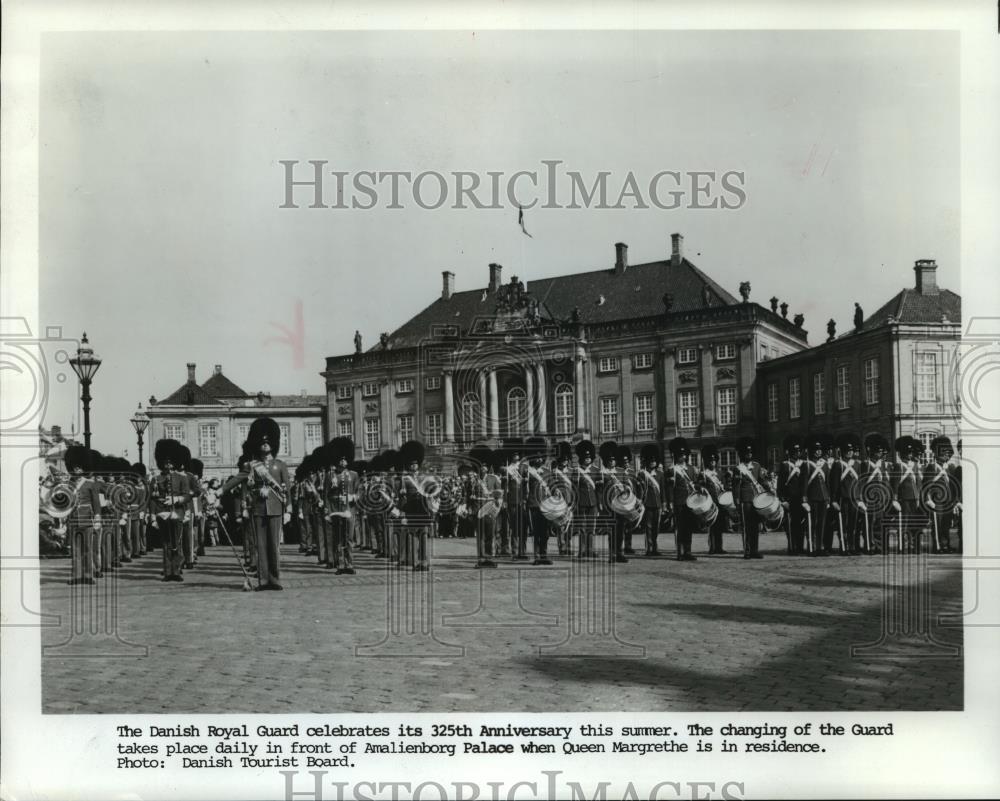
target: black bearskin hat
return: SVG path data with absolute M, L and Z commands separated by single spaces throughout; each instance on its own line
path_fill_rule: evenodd
M 524 447 L 523 440 L 518 437 L 511 437 L 503 441 L 503 447 L 499 450 L 503 455 L 505 461 L 510 462 L 518 461 L 524 454 Z
M 353 440 L 345 436 L 338 436 L 330 441 L 326 447 L 326 460 L 327 464 L 334 467 L 338 466 L 340 461 L 345 461 L 349 464 L 354 461 L 355 447 Z
M 842 454 L 847 452 L 848 450 L 852 450 L 856 452 L 860 450 L 860 441 L 857 435 L 850 433 L 846 433 L 839 435 L 836 439 L 836 445 Z
M 626 445 L 622 445 L 618 447 L 617 456 L 618 462 L 623 466 L 631 464 L 632 458 L 631 449 Z
M 64 459 L 67 471 L 71 473 L 77 468 L 86 471 L 89 469 L 88 462 L 88 449 L 82 445 L 72 445 L 66 448 Z
M 888 452 L 890 450 L 888 442 L 885 437 L 877 433 L 871 433 L 865 439 L 865 449 L 870 458 L 873 456 L 875 451 L 884 451 Z
M 203 475 L 204 469 L 204 465 L 202 461 L 198 459 L 190 459 L 189 466 L 190 472 L 200 479 Z
M 602 464 L 610 460 L 617 460 L 618 454 L 618 447 L 616 441 L 604 441 L 599 447 L 598 451 Z
M 812 431 L 807 434 L 804 442 L 806 449 L 810 454 L 817 449 L 825 449 L 826 445 L 826 438 L 822 432 Z
M 741 437 L 737 442 L 737 452 L 741 457 L 747 455 L 748 453 L 752 456 L 754 451 L 756 448 L 756 441 L 751 437 Z
M 596 450 L 593 442 L 589 440 L 582 440 L 576 444 L 575 450 L 581 465 L 588 457 L 592 462 L 595 457 Z
M 952 455 L 954 451 L 950 438 L 942 435 L 932 439 L 930 447 L 935 456 L 938 455 L 940 450 L 944 449 L 948 452 L 948 456 Z
M 565 461 L 567 462 L 572 461 L 573 449 L 570 443 L 566 441 L 560 441 L 556 443 L 556 461 L 561 462 Z
M 251 424 L 246 440 L 246 450 L 254 459 L 260 455 L 260 448 L 264 440 L 268 442 L 272 454 L 276 455 L 280 450 L 280 443 L 281 435 L 280 426 L 272 418 L 266 417 L 255 418 Z
M 803 439 L 801 435 L 793 433 L 786 436 L 783 441 L 783 448 L 786 453 L 790 453 L 797 449 L 801 449 L 803 445 Z
M 162 470 L 167 462 L 170 462 L 173 468 L 178 468 L 179 456 L 178 452 L 179 444 L 176 440 L 170 439 L 161 439 L 156 442 L 154 449 L 154 461 L 157 467 Z
M 673 439 L 669 442 L 668 447 L 672 457 L 676 460 L 679 456 L 689 452 L 689 448 L 686 438 L 678 436 Z
M 701 447 L 701 457 L 703 464 L 708 465 L 713 460 L 718 459 L 719 451 L 718 447 L 714 444 L 707 444 Z
M 389 449 L 381 454 L 383 461 L 383 467 L 384 471 L 389 472 L 394 471 L 399 472 L 404 468 L 402 464 L 401 454 L 394 449 Z
M 468 452 L 468 457 L 475 465 L 477 472 L 480 465 L 484 465 L 488 467 L 492 464 L 493 458 L 493 453 L 489 447 L 482 445 L 476 445 Z
M 531 459 L 535 459 L 544 458 L 547 453 L 547 445 L 544 437 L 535 436 L 527 439 L 524 446 L 524 455 Z
M 659 445 L 655 443 L 650 443 L 642 446 L 640 453 L 640 457 L 643 464 L 647 464 L 651 461 L 662 462 L 662 453 Z
M 132 471 L 135 475 L 143 477 L 147 476 L 147 469 L 145 464 L 139 462 L 132 464 Z
M 904 434 L 895 440 L 894 447 L 896 453 L 903 456 L 920 451 L 921 449 L 920 443 L 912 437 Z
M 410 440 L 402 444 L 399 453 L 399 462 L 403 470 L 409 470 L 411 465 L 415 462 L 419 465 L 422 465 L 425 457 L 425 449 L 423 444 L 417 440 Z

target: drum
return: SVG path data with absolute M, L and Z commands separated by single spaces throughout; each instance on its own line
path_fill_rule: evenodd
M 643 506 L 636 495 L 629 490 L 627 490 L 615 496 L 610 502 L 610 506 L 614 514 L 623 517 L 633 526 L 637 526 L 641 519 L 643 514 Z
M 778 498 L 775 494 L 768 492 L 762 492 L 757 494 L 753 501 L 754 508 L 769 530 L 774 530 L 780 526 L 783 520 L 784 514 L 784 510 Z
M 723 508 L 729 510 L 735 508 L 734 497 L 732 491 L 726 491 L 718 494 L 718 505 Z
M 686 505 L 694 515 L 701 525 L 711 526 L 717 518 L 718 512 L 718 508 L 708 493 L 704 491 L 699 491 L 689 495 L 686 500 Z
M 560 495 L 552 495 L 542 500 L 539 504 L 539 508 L 543 516 L 551 522 L 557 523 L 561 523 L 567 515 L 569 511 L 566 501 Z

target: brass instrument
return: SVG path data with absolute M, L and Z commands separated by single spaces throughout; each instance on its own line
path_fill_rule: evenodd
M 48 477 L 39 488 L 40 500 L 39 510 L 55 520 L 63 520 L 71 515 L 77 504 L 78 491 L 84 479 L 80 479 L 75 483 L 51 478 L 52 484 Z

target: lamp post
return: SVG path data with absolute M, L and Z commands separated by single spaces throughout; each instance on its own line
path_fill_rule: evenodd
M 138 451 L 138 462 L 143 464 L 143 435 L 149 424 L 150 420 L 146 414 L 142 411 L 141 403 L 139 403 L 138 408 L 135 414 L 130 420 L 137 435 Z
M 91 440 L 90 421 L 89 417 L 91 396 L 90 391 L 90 385 L 94 376 L 102 363 L 100 358 L 95 355 L 88 342 L 86 332 L 84 332 L 81 343 L 77 351 L 77 355 L 69 360 L 70 365 L 79 378 L 82 388 L 82 399 L 84 411 L 84 441 L 85 447 L 90 448 Z

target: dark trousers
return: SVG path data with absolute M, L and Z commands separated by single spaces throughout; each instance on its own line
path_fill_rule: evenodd
M 183 557 L 182 539 L 183 535 L 183 521 L 176 519 L 159 520 L 159 526 L 161 533 L 163 549 L 163 568 L 164 576 L 178 576 L 182 575 Z
M 72 579 L 92 579 L 94 570 L 94 557 L 93 552 L 96 536 L 93 527 L 82 527 L 74 526 L 71 522 L 69 529 L 71 533 L 70 540 L 72 555 Z
M 282 529 L 282 515 L 256 515 L 255 520 L 256 527 L 257 559 L 258 578 L 261 585 L 277 584 L 280 577 L 280 558 L 279 547 Z
M 547 545 L 550 534 L 549 522 L 544 516 L 539 507 L 529 507 L 529 517 L 531 532 L 533 537 L 535 558 L 547 558 Z
M 898 518 L 898 533 L 899 540 L 898 547 L 900 552 L 909 551 L 917 552 L 920 546 L 922 528 L 927 520 L 916 499 L 900 499 L 901 511 Z
M 647 506 L 644 508 L 640 526 L 644 534 L 645 542 L 645 551 L 646 555 L 654 555 L 658 553 L 658 533 L 660 513 L 659 507 Z
M 631 524 L 622 516 L 614 514 L 611 523 L 609 550 L 609 558 L 613 559 L 624 556 L 623 552 L 626 532 Z
M 675 503 L 675 519 L 677 543 L 677 557 L 691 554 L 693 532 L 698 528 L 698 522 L 694 514 L 686 505 L 680 505 Z
M 496 520 L 495 532 L 496 540 L 496 551 L 498 555 L 509 555 L 511 552 L 511 542 L 509 516 L 510 517 L 508 508 L 505 505 L 501 510 Z
M 883 537 L 882 533 L 883 521 L 883 512 L 869 510 L 864 513 L 859 515 L 859 520 L 860 536 L 865 538 L 865 546 L 868 551 L 873 552 L 878 552 L 882 550 L 883 546 Z
M 759 553 L 759 533 L 761 520 L 751 500 L 750 502 L 743 502 L 740 504 L 741 514 L 741 520 L 743 532 L 743 546 L 745 555 L 754 555 Z
M 511 549 L 514 557 L 527 557 L 528 520 L 526 510 L 522 507 L 507 507 L 507 521 L 510 533 Z
M 496 524 L 496 517 L 490 513 L 478 519 L 477 534 L 477 557 L 480 562 L 489 559 L 493 556 Z
M 353 568 L 353 548 L 354 518 L 335 515 L 330 519 L 333 535 L 333 548 L 337 556 L 335 561 L 338 566 L 345 568 Z
M 819 553 L 824 550 L 826 541 L 827 516 L 828 504 L 823 501 L 809 501 L 810 509 L 807 513 L 804 509 L 804 521 L 808 543 L 808 553 Z
M 950 549 L 950 530 L 954 516 L 951 511 L 934 511 L 930 513 L 931 535 L 934 542 L 934 551 Z
M 574 523 L 578 533 L 578 556 L 586 556 L 595 553 L 594 544 L 596 530 L 597 508 L 590 506 L 577 507 L 574 517 Z
M 727 527 L 729 510 L 719 507 L 718 513 L 714 521 L 710 524 L 708 534 L 709 554 L 719 554 L 723 552 L 723 535 Z
M 801 503 L 789 502 L 789 507 L 786 511 L 787 518 L 788 544 L 788 554 L 797 555 L 808 551 L 808 545 L 805 541 L 805 525 L 804 512 Z
M 841 539 L 841 549 L 850 553 L 855 553 L 860 550 L 859 541 L 859 525 L 861 521 L 858 506 L 853 500 L 847 498 L 839 500 L 840 508 L 838 523 Z M 835 509 L 834 514 L 838 514 Z

